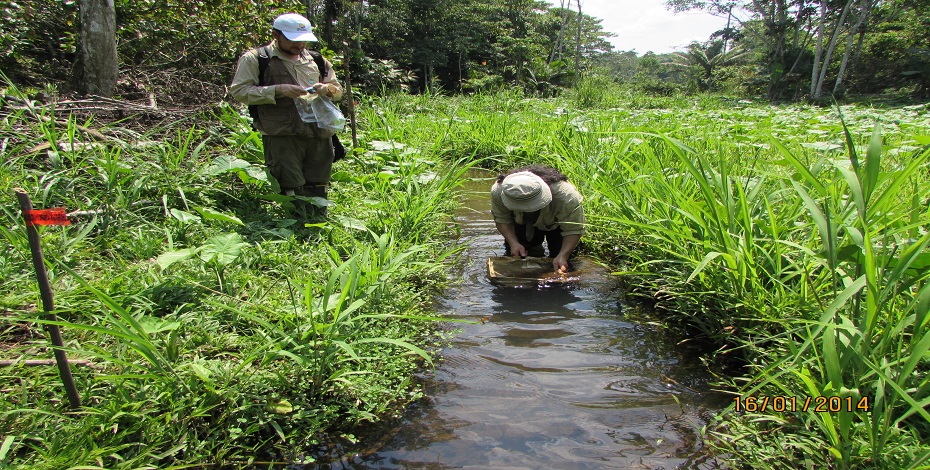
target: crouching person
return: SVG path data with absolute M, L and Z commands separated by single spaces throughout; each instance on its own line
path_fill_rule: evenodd
M 547 244 L 554 270 L 565 273 L 569 268 L 568 261 L 585 231 L 585 218 L 580 193 L 564 174 L 551 167 L 533 165 L 513 170 L 499 177 L 491 189 L 491 210 L 497 229 L 504 237 L 505 256 L 544 256 L 543 241 Z

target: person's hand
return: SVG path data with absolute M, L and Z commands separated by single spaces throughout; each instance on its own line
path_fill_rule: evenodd
M 569 267 L 568 262 L 566 257 L 559 255 L 553 259 L 552 264 L 555 271 L 561 274 L 563 274 L 567 271 Z
M 297 98 L 303 95 L 308 93 L 306 89 L 298 85 L 286 84 L 281 84 L 279 85 L 275 85 L 276 89 L 276 95 L 292 98 Z
M 510 245 L 511 251 L 512 256 L 519 257 L 523 258 L 527 256 L 527 252 L 525 248 L 522 244 L 518 243 L 514 243 Z
M 336 87 L 332 85 L 323 83 L 317 83 L 313 85 L 313 87 L 317 93 L 330 98 L 333 98 L 336 92 Z

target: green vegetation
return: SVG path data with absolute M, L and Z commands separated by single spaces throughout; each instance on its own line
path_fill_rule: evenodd
M 431 147 L 395 146 L 380 126 L 365 136 L 371 146 L 337 165 L 329 219 L 305 226 L 289 216 L 289 201 L 278 196 L 262 169 L 258 138 L 238 109 L 226 107 L 197 127 L 181 123 L 142 134 L 116 124 L 99 127 L 105 140 L 94 142 L 86 129 L 98 125 L 58 116 L 46 109 L 23 106 L 4 116 L 2 125 L 3 163 L 0 172 L 0 191 L 12 199 L 14 187 L 24 188 L 38 208 L 62 206 L 77 213 L 72 226 L 41 228 L 44 252 L 70 359 L 91 361 L 73 370 L 84 407 L 70 412 L 55 367 L 3 367 L 0 404 L 0 463 L 23 468 L 125 468 L 311 461 L 321 442 L 331 442 L 355 427 L 399 412 L 406 403 L 419 397 L 412 374 L 431 363 L 433 350 L 444 338 L 429 307 L 430 293 L 446 282 L 442 264 L 459 250 L 445 242 L 455 186 L 467 166 L 440 162 Z M 10 203 L 3 205 L 0 310 L 3 318 L 0 335 L 4 359 L 51 359 L 22 217 Z
M 656 97 L 583 82 L 572 96 L 549 100 L 525 98 L 518 92 L 460 97 L 391 97 L 377 101 L 377 118 L 400 140 L 415 147 L 430 143 L 446 158 L 475 153 L 497 169 L 541 160 L 565 171 L 585 195 L 591 224 L 584 249 L 610 262 L 629 289 L 656 308 L 656 319 L 683 339 L 706 347 L 708 366 L 722 375 L 720 386 L 742 400 L 723 412 L 707 429 L 707 442 L 737 465 L 761 468 L 920 468 L 928 465 L 930 430 L 928 368 L 930 287 L 929 282 L 930 174 L 930 109 L 926 106 L 883 108 L 848 106 L 830 108 L 790 105 L 774 106 L 724 97 Z M 763 397 L 794 397 L 796 410 L 786 413 L 784 401 L 761 408 Z M 825 413 L 810 405 L 803 410 L 804 397 L 823 397 Z
M 549 163 L 565 171 L 585 195 L 591 226 L 583 249 L 613 266 L 628 290 L 655 308 L 657 320 L 684 341 L 701 345 L 722 389 L 740 398 L 707 427 L 707 442 L 736 466 L 767 468 L 917 468 L 930 466 L 928 229 L 930 110 L 914 101 L 928 93 L 926 0 L 861 3 L 855 20 L 839 21 L 838 4 L 825 4 L 820 17 L 783 2 L 752 2 L 765 9 L 736 29 L 672 55 L 613 51 L 595 18 L 583 16 L 579 36 L 575 13 L 534 2 L 342 2 L 116 1 L 121 75 L 115 101 L 68 102 L 67 88 L 79 49 L 75 2 L 44 0 L 2 10 L 0 70 L 12 78 L 0 101 L 0 190 L 12 198 L 14 187 L 25 188 L 39 208 L 62 206 L 74 212 L 74 226 L 41 229 L 47 264 L 70 357 L 92 362 L 74 370 L 85 408 L 67 412 L 60 380 L 52 367 L 0 368 L 0 464 L 23 468 L 168 468 L 192 465 L 308 462 L 336 438 L 351 440 L 354 427 L 388 417 L 419 396 L 412 374 L 428 366 L 444 334 L 429 306 L 430 294 L 444 284 L 443 264 L 458 254 L 447 239 L 455 186 L 471 164 L 503 169 L 526 163 Z M 239 52 L 266 41 L 273 16 L 306 7 L 341 78 L 350 72 L 359 107 L 358 148 L 335 169 L 329 218 L 305 225 L 290 216 L 291 205 L 264 173 L 259 139 L 240 109 L 221 102 Z M 50 358 L 21 213 L 11 203 L 3 206 L 0 303 L 3 359 Z M 817 22 L 857 41 L 838 41 L 832 63 L 816 57 L 812 43 Z M 770 101 L 822 101 L 834 89 L 831 106 L 771 105 Z M 824 412 L 803 406 L 806 397 L 835 397 Z M 852 36 L 858 19 L 869 22 L 868 34 Z M 678 8 L 725 3 L 681 1 Z M 855 61 L 840 72 L 841 55 Z

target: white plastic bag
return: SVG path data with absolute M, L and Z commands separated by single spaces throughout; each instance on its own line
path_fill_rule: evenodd
M 328 97 L 320 95 L 311 101 L 311 106 L 318 121 L 318 124 L 321 128 L 328 129 L 338 132 L 343 130 L 346 124 L 346 120 L 343 114 L 337 106 Z
M 316 123 L 317 121 L 311 105 L 311 97 L 305 95 L 294 99 L 295 104 L 302 121 L 308 123 Z
M 338 132 L 343 130 L 347 121 L 344 116 L 337 106 L 328 97 L 320 95 L 305 95 L 295 99 L 298 111 L 303 121 L 310 123 L 317 123 L 320 128 L 331 130 Z

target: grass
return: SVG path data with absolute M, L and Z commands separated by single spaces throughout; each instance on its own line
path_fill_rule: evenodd
M 448 222 L 459 177 L 469 163 L 445 163 L 430 150 L 400 151 L 367 144 L 336 167 L 329 219 L 305 225 L 288 214 L 289 200 L 280 197 L 263 169 L 259 140 L 237 108 L 223 107 L 196 127 L 182 122 L 144 135 L 114 125 L 102 127 L 107 140 L 93 143 L 85 130 L 96 124 L 57 116 L 46 110 L 22 107 L 3 115 L 0 188 L 12 198 L 14 186 L 26 189 L 37 208 L 62 206 L 75 213 L 72 226 L 42 228 L 43 247 L 69 358 L 91 360 L 92 366 L 73 369 L 84 407 L 70 413 L 54 368 L 13 366 L 1 369 L 3 393 L 0 403 L 0 465 L 16 468 L 180 468 L 216 465 L 238 466 L 260 462 L 269 466 L 311 462 L 323 452 L 320 443 L 352 434 L 352 429 L 397 413 L 421 395 L 412 375 L 430 364 L 443 335 L 429 306 L 429 296 L 445 283 L 444 267 L 460 250 L 444 242 L 452 231 Z M 48 358 L 51 346 L 40 328 L 48 322 L 35 310 L 38 297 L 20 214 L 12 205 L 4 205 L 0 269 L 6 281 L 0 289 L 0 337 L 4 359 Z

